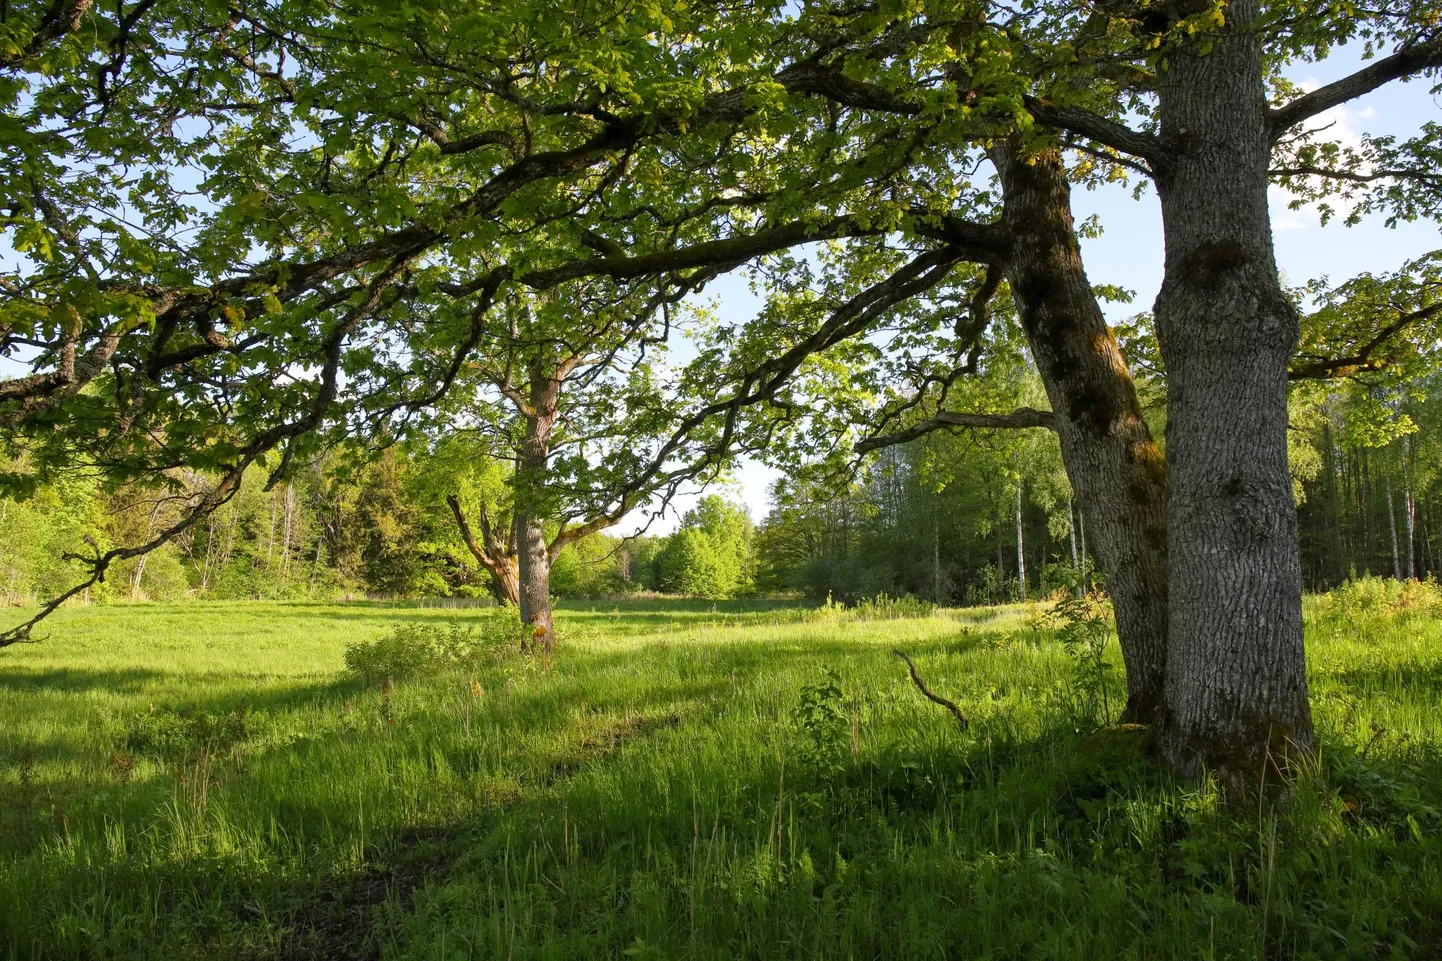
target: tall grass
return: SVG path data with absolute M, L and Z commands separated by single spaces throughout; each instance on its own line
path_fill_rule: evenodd
M 1442 624 L 1425 605 L 1340 596 L 1308 602 L 1313 697 L 1324 746 L 1320 766 L 1279 806 L 1227 813 L 1207 785 L 1177 784 L 1146 759 L 1142 732 L 1105 727 L 1095 698 L 1077 698 L 1078 667 L 1050 622 L 1024 606 L 891 620 L 763 605 L 593 602 L 561 610 L 562 651 L 549 669 L 522 658 L 495 658 L 418 677 L 363 681 L 343 668 L 346 645 L 390 636 L 397 625 L 463 626 L 487 612 L 288 604 L 200 604 L 63 611 L 47 641 L 0 654 L 0 957 L 775 958 L 1089 958 L 1432 957 L 1442 953 L 1442 719 Z M 931 686 L 961 704 L 972 721 L 966 729 L 917 694 L 892 648 L 912 655 Z M 1108 657 L 1111 705 L 1123 694 L 1114 642 Z

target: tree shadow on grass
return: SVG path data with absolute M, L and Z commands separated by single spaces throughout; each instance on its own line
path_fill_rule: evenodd
M 15 666 L 0 670 L 0 692 L 11 694 L 42 694 L 87 695 L 99 693 L 131 695 L 153 690 L 156 699 L 202 710 L 210 710 L 226 705 L 231 709 L 242 703 L 265 709 L 284 708 L 323 697 L 353 694 L 363 688 L 361 682 L 347 675 L 333 675 L 327 679 L 313 679 L 288 675 L 268 677 L 237 673 L 181 673 L 135 668 L 106 669 L 58 668 L 32 669 Z M 227 685 L 230 689 L 223 696 L 211 695 L 195 696 L 192 691 L 213 685 Z
M 122 694 L 135 693 L 148 686 L 175 678 L 174 673 L 140 668 L 123 668 L 100 670 L 77 668 L 31 668 L 19 665 L 5 665 L 0 671 L 0 690 L 10 694 L 39 693 L 87 694 L 100 691 Z
M 189 866 L 125 867 L 119 871 L 143 871 L 150 890 L 163 881 L 168 893 L 161 912 L 196 913 L 186 900 L 224 896 L 234 917 L 212 932 L 219 957 L 236 929 L 257 935 L 247 943 L 278 944 L 277 957 L 376 957 L 382 941 L 400 937 L 419 893 L 443 886 L 459 853 L 471 875 L 498 868 L 491 855 L 510 835 L 530 845 L 565 847 L 557 804 L 582 803 L 590 837 L 632 852 L 643 851 L 654 832 L 657 843 L 683 850 L 696 828 L 683 802 L 663 818 L 652 797 L 635 794 L 629 782 L 643 782 L 647 759 L 627 746 L 648 750 L 670 731 L 691 727 L 688 739 L 726 736 L 724 728 L 710 728 L 710 706 L 724 702 L 738 681 L 774 684 L 778 692 L 793 694 L 801 681 L 785 671 L 893 657 L 875 638 L 817 638 L 795 643 L 652 643 L 631 651 L 564 651 L 576 673 L 517 679 L 495 722 L 520 750 L 513 789 L 487 795 L 479 784 L 480 807 L 466 817 L 422 825 L 394 816 L 366 823 L 360 866 L 336 867 L 351 858 L 338 851 L 320 855 L 313 871 L 265 864 L 264 853 L 240 852 Z M 1063 792 L 1110 790 L 1110 781 L 1078 789 L 1070 775 L 1046 779 L 1008 775 L 1037 761 L 1059 733 L 1017 740 L 995 731 L 984 747 L 979 737 L 899 748 L 832 783 L 805 776 L 799 767 L 787 775 L 793 790 L 839 797 L 835 813 L 802 813 L 802 824 L 819 819 L 826 837 L 860 836 L 881 822 L 924 822 L 958 795 L 998 814 L 998 848 L 1017 846 L 1034 811 L 1054 808 Z M 342 711 L 342 701 L 375 688 L 344 677 L 212 692 L 175 693 L 174 705 L 221 713 L 247 701 L 253 710 L 282 710 L 320 699 Z M 305 833 L 309 824 L 347 825 L 359 816 L 350 799 L 310 790 L 279 795 L 266 805 L 276 831 Z M 113 688 L 114 672 L 71 670 L 5 678 L 26 691 L 59 686 L 72 695 Z M 404 717 L 386 736 L 397 740 L 394 756 L 445 756 L 451 745 L 438 739 L 435 724 L 411 726 Z M 774 814 L 773 801 L 757 794 L 726 815 L 729 827 L 763 837 Z M 619 770 L 633 810 L 646 811 L 644 818 L 610 809 L 588 775 Z M 947 636 L 906 643 L 915 657 L 964 653 L 972 643 Z M 577 730 L 549 754 L 524 746 L 532 734 L 573 725 Z M 709 769 L 696 764 L 693 786 L 756 778 L 758 772 Z M 98 807 L 120 806 L 139 786 L 108 785 L 92 788 Z M 168 699 L 179 676 L 136 671 L 124 679 L 135 690 L 162 683 Z M 265 757 L 282 763 L 290 751 L 325 751 L 325 736 L 272 749 Z M 465 768 L 458 756 L 450 766 L 462 777 L 485 779 L 488 773 Z M 145 798 L 163 798 L 170 788 L 159 780 L 145 789 Z M 635 671 L 637 682 L 607 687 L 605 679 Z M 1008 777 L 1026 787 L 1026 804 L 1005 783 Z M 223 895 L 214 893 L 214 872 L 224 869 Z M 605 850 L 587 847 L 582 857 L 605 859 Z M 604 953 L 613 956 L 629 946 L 622 940 Z M 907 883 L 927 882 L 920 867 Z M 904 666 L 895 664 L 898 681 L 906 684 Z M 110 885 L 135 883 L 111 874 Z M 938 730 L 951 723 L 938 715 Z
M 745 771 L 696 765 L 663 810 L 648 792 L 645 757 L 608 748 L 582 765 L 563 766 L 483 814 L 452 826 L 447 844 L 418 871 L 406 837 L 397 835 L 386 857 L 368 868 L 359 881 L 340 878 L 321 886 L 323 894 L 299 897 L 287 921 L 293 931 L 280 958 L 378 957 L 383 943 L 395 946 L 417 931 L 412 913 L 466 911 L 468 885 L 499 886 L 522 851 L 570 852 L 542 857 L 549 884 L 518 886 L 508 912 L 551 918 L 558 941 L 588 932 L 587 872 L 624 880 L 609 896 L 630 902 L 629 885 L 653 898 L 655 882 L 670 892 L 660 925 L 679 928 L 688 911 L 686 889 L 666 880 L 668 860 L 726 858 L 774 843 L 781 876 L 820 870 L 814 889 L 820 892 L 844 861 L 873 858 L 902 840 L 944 858 L 959 856 L 933 833 L 938 826 L 964 816 L 986 826 L 992 857 L 1030 859 L 1035 827 L 1046 813 L 1054 835 L 1082 851 L 1093 841 L 1088 803 L 1122 792 L 1164 789 L 1165 780 L 1143 756 L 1133 738 L 1082 749 L 1073 765 L 1055 762 L 1056 745 L 1079 743 L 1069 731 L 1048 730 L 1033 738 L 971 740 L 960 750 L 943 753 L 907 745 L 824 772 L 793 764 L 784 777 L 765 760 Z M 869 895 L 885 900 L 900 890 L 936 889 L 936 858 L 920 857 L 886 866 L 889 878 Z M 617 930 L 596 956 L 620 956 L 643 932 L 626 927 L 635 916 L 629 911 L 607 919 Z M 777 785 L 773 796 L 765 790 L 741 793 L 710 815 L 719 797 L 710 786 L 737 781 Z M 664 749 L 651 741 L 672 724 L 629 730 L 618 742 L 644 745 L 647 753 Z M 724 882 L 714 890 L 702 886 L 702 911 L 735 903 L 737 892 Z M 342 952 L 321 947 L 337 916 L 349 919 Z M 799 834 L 788 855 L 779 830 Z M 611 768 L 610 777 L 598 781 L 586 776 Z M 381 878 L 389 884 L 383 899 L 375 896 Z M 899 898 L 891 907 L 904 914 L 910 906 Z M 837 869 L 820 855 L 835 851 Z M 812 901 L 810 881 L 802 901 Z M 615 798 L 617 786 L 630 797 Z

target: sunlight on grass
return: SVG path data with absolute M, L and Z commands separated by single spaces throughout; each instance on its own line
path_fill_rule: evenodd
M 1207 788 L 1175 784 L 1144 756 L 1144 732 L 1102 728 L 1075 692 L 1076 667 L 1032 607 L 969 609 L 904 620 L 864 621 L 759 602 L 566 605 L 559 615 L 563 647 L 553 667 L 506 657 L 477 670 L 395 683 L 362 683 L 343 671 L 344 647 L 407 623 L 463 624 L 477 613 L 367 605 L 221 604 L 79 608 L 61 612 L 45 641 L 0 653 L 0 957 L 50 957 L 735 958 L 1430 956 L 1442 947 L 1441 726 L 1442 624 L 1431 613 L 1381 606 L 1362 614 L 1309 600 L 1313 698 L 1324 742 L 1323 771 L 1302 780 L 1282 810 L 1224 814 Z M 891 650 L 899 647 L 972 718 L 967 730 L 917 694 Z

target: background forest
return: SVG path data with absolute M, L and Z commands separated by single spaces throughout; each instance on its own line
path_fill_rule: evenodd
M 855 470 L 798 470 L 772 486 L 770 512 L 758 522 L 724 492 L 703 495 L 669 534 L 592 534 L 558 554 L 551 589 L 560 598 L 598 598 L 657 592 L 713 599 L 765 595 L 845 600 L 911 595 L 945 605 L 977 605 L 1042 597 L 1100 571 L 1050 431 L 978 431 L 939 433 L 885 448 L 877 460 Z M 439 451 L 398 443 L 377 454 L 353 448 L 333 451 L 267 491 L 259 474 L 249 477 L 240 494 L 182 537 L 147 555 L 121 562 L 87 597 L 90 602 L 199 599 L 484 598 L 493 591 L 467 545 L 445 498 L 456 495 L 468 511 L 507 498 L 507 468 L 451 445 Z M 1442 567 L 1442 392 L 1431 370 L 1405 383 L 1366 380 L 1293 387 L 1290 449 L 1307 587 L 1320 592 L 1362 574 L 1427 579 Z M 69 586 L 79 571 L 65 553 L 144 538 L 172 521 L 179 508 L 164 499 L 71 476 L 37 486 L 31 497 L 0 499 L 0 600 L 11 606 L 32 604 Z M 1040 391 L 1031 372 L 995 387 L 1018 404 Z M 1159 390 L 1143 391 L 1155 434 L 1161 435 L 1165 412 Z

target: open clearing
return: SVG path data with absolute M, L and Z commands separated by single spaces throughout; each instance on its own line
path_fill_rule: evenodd
M 1312 699 L 1323 741 L 1321 770 L 1302 778 L 1284 809 L 1226 815 L 1209 789 L 1175 782 L 1142 755 L 1144 732 L 1104 726 L 1121 695 L 1119 662 L 1102 715 L 1077 684 L 1077 664 L 1031 608 L 966 609 L 912 620 L 875 621 L 755 603 L 573 603 L 559 617 L 562 645 L 553 667 L 517 658 L 393 685 L 361 682 L 343 669 L 344 646 L 406 623 L 464 624 L 475 612 L 352 605 L 201 603 L 69 609 L 56 616 L 45 642 L 6 650 L 0 673 L 0 957 L 555 958 L 1084 958 L 1424 957 L 1442 955 L 1442 621 L 1402 606 L 1308 602 Z M 916 692 L 892 648 L 911 653 L 927 682 L 970 714 L 968 730 Z

